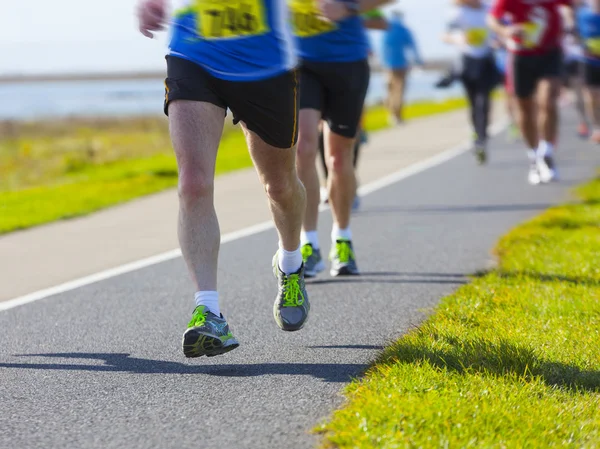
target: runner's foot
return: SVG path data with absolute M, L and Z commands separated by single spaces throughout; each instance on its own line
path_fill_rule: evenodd
M 310 242 L 302 246 L 301 250 L 303 259 L 304 267 L 304 272 L 305 278 L 315 277 L 317 274 L 325 269 L 325 265 L 323 260 L 319 249 L 314 249 Z
M 558 176 L 555 164 L 554 159 L 551 155 L 547 155 L 542 158 L 538 158 L 537 164 L 540 180 L 543 183 L 547 183 L 558 180 Z
M 232 334 L 226 321 L 222 315 L 219 317 L 211 312 L 204 306 L 197 306 L 194 311 L 192 318 L 183 336 L 182 345 L 184 355 L 189 358 L 199 357 L 205 355 L 209 357 L 223 354 L 232 350 L 239 346 L 238 342 Z
M 355 255 L 353 250 L 351 241 L 349 240 L 338 239 L 332 248 L 330 253 L 331 267 L 330 272 L 331 276 L 354 275 L 358 275 L 359 273 L 356 262 Z
M 528 181 L 530 185 L 536 185 L 540 184 L 541 181 L 538 169 L 537 163 L 533 162 L 530 163 L 530 164 L 528 176 Z
M 278 257 L 276 252 L 273 262 L 273 269 L 275 277 L 278 279 L 278 294 L 274 304 L 273 312 L 275 321 L 280 328 L 285 331 L 296 331 L 301 329 L 307 321 L 310 308 L 308 297 L 305 287 L 304 276 L 304 263 L 296 273 L 287 275 L 280 270 L 278 263 Z

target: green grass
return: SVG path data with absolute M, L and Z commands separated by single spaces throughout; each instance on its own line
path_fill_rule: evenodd
M 550 209 L 539 217 L 518 227 L 501 239 L 498 245 L 499 267 L 494 271 L 481 275 L 443 300 L 435 312 L 420 326 L 387 348 L 362 379 L 352 383 L 347 390 L 348 403 L 318 430 L 324 433 L 324 446 L 346 448 L 503 448 L 600 447 L 600 178 L 577 190 L 584 201 Z
M 61 219 L 75 217 L 175 186 L 177 182 L 177 169 L 169 138 L 166 118 L 136 118 L 132 119 L 73 120 L 41 123 L 0 123 L 0 234 L 27 228 Z M 252 166 L 240 128 L 228 125 L 225 130 L 217 161 L 217 174 Z M 411 119 L 450 111 L 465 106 L 464 100 L 449 100 L 441 103 L 427 102 L 406 106 L 406 118 Z M 366 113 L 366 130 L 375 131 L 387 127 L 387 115 L 383 107 L 374 107 Z

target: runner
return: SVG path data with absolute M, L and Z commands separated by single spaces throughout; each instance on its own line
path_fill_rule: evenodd
M 507 41 L 507 46 L 512 53 L 511 66 L 518 107 L 521 132 L 528 146 L 528 154 L 530 165 L 528 179 L 530 184 L 535 185 L 541 182 L 549 182 L 558 178 L 553 156 L 553 143 L 556 139 L 558 127 L 558 116 L 557 99 L 560 89 L 562 24 L 561 17 L 561 6 L 569 7 L 568 23 L 573 23 L 572 0 L 495 0 L 488 20 L 493 31 Z M 501 21 L 506 17 L 510 20 L 510 25 L 503 25 Z
M 459 75 L 467 95 L 469 101 L 471 122 L 474 129 L 474 152 L 478 162 L 482 164 L 486 162 L 487 156 L 486 148 L 488 137 L 488 130 L 491 102 L 491 94 L 498 81 L 498 75 L 492 45 L 493 41 L 486 22 L 488 9 L 482 0 L 458 0 L 451 13 L 448 31 L 443 38 L 445 42 L 457 46 L 460 52 L 461 60 Z
M 290 0 L 293 18 L 293 29 L 296 36 L 301 61 L 300 72 L 300 110 L 298 156 L 298 171 L 307 191 L 307 205 L 302 234 L 302 251 L 307 276 L 314 276 L 325 268 L 320 252 L 317 229 L 320 192 L 316 160 L 318 148 L 319 126 L 321 119 L 325 120 L 324 140 L 329 172 L 328 182 L 329 198 L 334 224 L 331 235 L 333 243 L 330 255 L 332 276 L 358 274 L 350 227 L 351 209 L 356 190 L 356 178 L 352 162 L 353 158 L 352 149 L 357 132 L 369 81 L 369 66 L 368 61 L 369 43 L 359 14 L 373 9 L 389 0 L 330 1 L 322 3 L 319 11 L 316 0 Z
M 579 119 L 579 124 L 577 130 L 578 135 L 582 138 L 589 138 L 589 131 L 588 120 L 586 114 L 583 90 L 583 79 L 582 66 L 583 50 L 578 38 L 571 33 L 566 33 L 562 40 L 563 54 L 563 74 L 562 83 L 565 94 L 570 88 L 575 96 L 575 104 Z
M 600 0 L 591 0 L 589 7 L 584 7 L 579 10 L 577 19 L 579 31 L 584 48 L 583 70 L 584 74 L 584 94 L 586 102 L 586 109 L 593 128 L 591 135 L 591 140 L 596 143 L 600 143 Z
M 375 30 L 384 30 L 388 28 L 388 23 L 383 13 L 380 10 L 377 9 L 361 14 L 365 28 Z M 353 148 L 353 166 L 356 172 L 356 170 L 361 147 L 368 142 L 368 136 L 364 126 L 364 109 L 358 128 L 357 134 Z M 319 149 L 321 164 L 325 177 L 325 181 L 327 181 L 328 175 L 328 170 L 326 160 L 323 133 L 323 122 L 321 122 L 319 134 Z M 326 187 L 321 187 L 320 194 L 320 198 L 323 203 L 328 203 L 328 191 Z M 360 206 L 360 198 L 356 192 L 352 206 L 353 211 L 357 210 Z M 371 49 L 369 55 L 370 57 L 373 53 Z M 357 190 L 358 188 L 358 178 L 357 180 Z
M 509 54 L 503 40 L 499 39 L 495 39 L 495 52 L 496 66 L 501 75 L 504 79 L 504 86 L 506 110 L 509 121 L 507 133 L 507 137 L 510 142 L 516 142 L 521 138 L 517 122 L 516 99 L 515 101 L 514 90 L 512 84 L 512 78 L 508 70 L 509 64 Z
M 304 283 L 304 271 L 300 247 L 300 232 L 305 203 L 305 192 L 296 172 L 295 162 L 297 133 L 297 85 L 294 56 L 288 39 L 285 8 L 279 0 L 250 0 L 244 3 L 188 0 L 182 9 L 175 10 L 167 59 L 167 72 L 164 111 L 169 117 L 170 132 L 179 168 L 179 239 L 182 252 L 196 289 L 195 299 L 196 307 L 183 337 L 182 345 L 185 357 L 214 356 L 227 352 L 239 346 L 220 310 L 217 288 L 217 265 L 220 241 L 219 225 L 215 211 L 213 194 L 216 157 L 227 109 L 232 110 L 234 123 L 241 124 L 255 166 L 266 191 L 280 241 L 273 263 L 279 289 L 274 306 L 274 315 L 277 325 L 287 332 L 301 329 L 308 317 L 309 303 Z M 142 34 L 151 38 L 153 31 L 162 30 L 167 19 L 167 0 L 142 0 L 139 4 L 139 27 Z

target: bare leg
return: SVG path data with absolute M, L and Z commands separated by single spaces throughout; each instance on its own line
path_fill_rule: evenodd
M 317 230 L 318 218 L 318 211 L 320 200 L 320 184 L 316 164 L 317 150 L 318 152 L 319 125 L 321 118 L 321 112 L 314 109 L 301 109 L 299 113 L 298 159 L 297 164 L 298 174 L 306 190 L 306 211 L 303 222 L 303 229 L 306 231 L 313 231 Z M 332 173 L 328 170 L 328 179 Z
M 220 230 L 214 206 L 214 178 L 216 157 L 224 122 L 224 109 L 211 104 L 184 100 L 175 100 L 169 106 L 169 115 L 170 133 L 176 156 L 179 170 L 179 208 L 178 235 L 182 253 L 197 291 L 217 291 L 217 269 L 220 240 Z
M 529 149 L 537 149 L 539 142 L 538 125 L 536 121 L 536 106 L 535 97 L 533 96 L 526 98 L 517 98 L 518 113 L 519 126 L 524 139 Z
M 560 78 L 552 79 L 544 79 L 539 82 L 537 93 L 539 109 L 538 115 L 539 123 L 539 132 L 541 140 L 554 143 L 558 133 L 558 110 L 557 101 L 560 90 Z
M 242 123 L 249 149 L 257 172 L 267 194 L 270 208 L 282 247 L 288 251 L 296 251 L 300 245 L 300 233 L 306 206 L 306 192 L 296 172 L 296 147 L 284 149 L 274 147 L 266 143 Z M 312 166 L 316 167 L 314 158 Z
M 408 72 L 408 69 L 403 69 L 398 71 L 397 75 L 398 89 L 397 95 L 398 95 L 397 103 L 396 116 L 399 121 L 403 121 L 404 119 L 403 113 L 404 105 L 404 100 L 406 88 Z
M 330 176 L 328 180 L 329 196 L 330 203 L 334 220 L 340 230 L 349 228 L 352 204 L 356 193 L 356 179 L 353 164 L 353 151 L 354 139 L 345 137 L 331 132 L 327 125 L 325 128 L 325 147 Z

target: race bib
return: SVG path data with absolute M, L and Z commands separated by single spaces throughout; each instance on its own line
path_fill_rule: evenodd
M 333 31 L 338 28 L 336 24 L 327 20 L 321 16 L 315 0 L 290 0 L 289 4 L 291 15 L 292 27 L 295 35 L 302 37 L 310 37 Z
M 265 12 L 264 0 L 195 0 L 194 9 L 197 15 L 198 34 L 206 39 L 220 39 L 246 37 L 261 35 L 267 33 L 269 29 Z
M 483 28 L 474 28 L 466 31 L 466 40 L 469 46 L 476 47 L 480 47 L 484 45 L 488 37 L 488 33 L 487 29 Z
M 523 44 L 525 48 L 531 49 L 539 46 L 543 38 L 547 28 L 547 12 L 542 8 L 534 8 L 530 16 L 530 20 L 524 24 L 524 28 L 525 34 Z
M 590 54 L 596 57 L 600 57 L 600 38 L 590 38 L 585 41 L 585 44 L 586 48 Z

